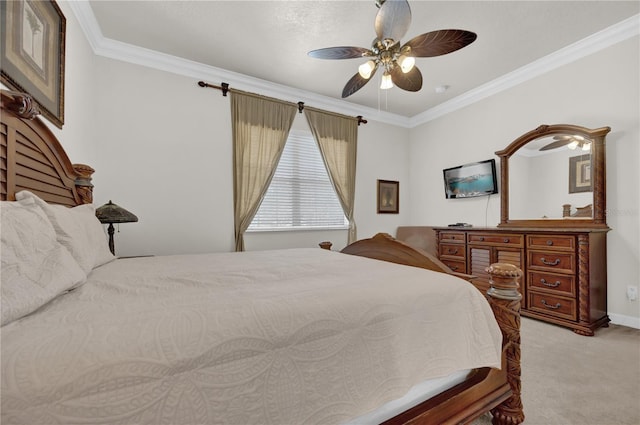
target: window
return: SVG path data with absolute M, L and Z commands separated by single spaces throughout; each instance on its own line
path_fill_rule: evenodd
M 273 179 L 261 205 L 248 230 L 266 230 L 348 228 L 348 223 L 336 194 L 330 181 L 317 145 L 311 133 L 291 131 Z

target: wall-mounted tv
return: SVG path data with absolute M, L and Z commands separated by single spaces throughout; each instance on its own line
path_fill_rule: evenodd
M 455 167 L 449 168 L 443 170 L 444 178 L 445 194 L 447 199 L 476 197 L 498 193 L 496 174 L 495 158 L 487 160 L 471 163 Z

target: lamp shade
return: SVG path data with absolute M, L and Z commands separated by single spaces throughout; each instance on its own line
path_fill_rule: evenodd
M 380 88 L 384 90 L 389 89 L 393 87 L 393 84 L 391 76 L 389 72 L 385 71 L 382 77 Z
M 361 77 L 365 79 L 369 79 L 370 78 L 372 73 L 375 68 L 375 62 L 374 62 L 370 60 L 359 66 L 358 70 Z
M 122 223 L 137 222 L 138 220 L 137 216 L 125 209 L 115 204 L 111 200 L 107 203 L 95 210 L 96 216 L 101 223 Z

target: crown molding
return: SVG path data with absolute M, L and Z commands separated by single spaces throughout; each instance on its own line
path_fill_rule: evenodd
M 407 128 L 416 127 L 474 103 L 615 44 L 640 34 L 640 15 L 636 15 L 509 73 L 480 86 L 452 99 L 427 110 L 411 118 L 364 106 L 275 83 L 188 60 L 104 37 L 88 1 L 69 1 L 68 4 L 76 17 L 91 47 L 96 55 L 123 61 L 201 80 L 216 82 L 233 81 L 233 87 L 245 91 L 255 92 L 293 102 L 302 101 L 318 108 L 355 116 L 362 115 L 367 119 Z
M 427 110 L 415 116 L 410 119 L 410 129 L 433 120 L 527 81 L 560 67 L 573 62 L 625 40 L 640 34 L 640 15 L 635 15 L 627 19 L 589 36 L 579 41 L 515 70 L 452 99 Z
M 409 124 L 409 118 L 404 116 L 370 108 L 303 90 L 298 89 L 215 67 L 118 41 L 104 37 L 88 1 L 70 1 L 68 4 L 76 17 L 91 47 L 96 55 L 122 61 L 214 83 L 225 82 L 233 82 L 232 87 L 240 90 L 259 93 L 268 96 L 296 103 L 300 101 L 317 108 L 354 116 L 362 115 L 366 119 L 408 128 Z

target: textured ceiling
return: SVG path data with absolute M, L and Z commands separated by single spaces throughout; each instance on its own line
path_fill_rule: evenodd
M 357 72 L 357 67 L 363 60 L 321 60 L 308 57 L 306 52 L 318 48 L 349 45 L 369 48 L 375 34 L 373 24 L 377 9 L 373 0 L 360 1 L 90 1 L 91 7 L 104 37 L 153 50 L 263 80 L 338 99 L 346 82 Z M 410 1 L 412 22 L 404 42 L 419 34 L 440 29 L 464 29 L 478 33 L 478 39 L 472 44 L 456 52 L 444 56 L 417 59 L 416 64 L 423 73 L 423 89 L 416 93 L 405 92 L 400 89 L 378 90 L 380 72 L 371 82 L 346 101 L 407 117 L 411 117 L 533 62 L 639 13 L 640 1 Z M 444 93 L 435 93 L 434 87 L 447 84 L 450 88 Z

